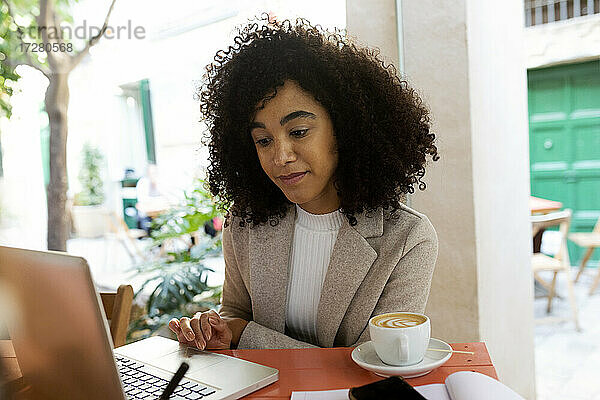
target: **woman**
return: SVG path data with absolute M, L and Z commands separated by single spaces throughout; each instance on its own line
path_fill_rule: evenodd
M 266 15 L 257 23 L 252 23 L 240 30 L 233 46 L 216 54 L 214 63 L 207 67 L 206 82 L 200 93 L 201 110 L 209 126 L 209 153 L 208 182 L 212 193 L 228 212 L 223 233 L 223 249 L 226 267 L 221 311 L 211 311 L 169 321 L 180 342 L 206 349 L 241 348 L 285 348 L 353 346 L 369 340 L 368 321 L 374 315 L 397 310 L 424 312 L 437 253 L 437 236 L 427 217 L 403 205 L 400 200 L 417 184 L 422 191 L 426 157 L 438 158 L 428 112 L 415 92 L 397 77 L 393 66 L 385 66 L 373 50 L 359 48 L 337 30 L 330 34 L 304 20 L 271 22 Z

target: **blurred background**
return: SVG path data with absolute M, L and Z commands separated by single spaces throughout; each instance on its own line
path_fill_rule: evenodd
M 237 27 L 263 12 L 276 19 L 303 17 L 328 29 L 341 28 L 363 45 L 380 48 L 382 58 L 392 65 L 419 91 L 432 112 L 441 160 L 426 171 L 427 191 L 408 196 L 407 204 L 429 216 L 439 235 L 440 252 L 427 311 L 433 322 L 433 335 L 449 342 L 485 341 L 501 380 L 528 399 L 600 399 L 600 386 L 593 371 L 600 367 L 600 293 L 599 284 L 600 236 L 600 0 L 525 0 L 504 2 L 379 0 L 291 1 L 286 0 L 230 1 L 79 0 L 3 0 L 0 4 L 0 62 L 0 245 L 64 251 L 87 258 L 98 290 L 114 291 L 122 284 L 131 284 L 136 292 L 128 338 L 130 342 L 154 334 L 170 335 L 163 325 L 171 318 L 218 307 L 224 270 L 220 238 L 222 215 L 202 185 L 208 150 L 200 142 L 205 131 L 195 93 L 216 52 L 233 44 Z M 46 11 L 62 33 L 62 39 L 35 30 Z M 104 36 L 95 38 L 105 24 Z

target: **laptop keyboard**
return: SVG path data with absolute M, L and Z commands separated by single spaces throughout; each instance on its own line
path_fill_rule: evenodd
M 116 361 L 126 395 L 130 399 L 157 399 L 162 393 L 168 384 L 168 380 L 150 373 L 144 370 L 145 365 L 121 356 L 116 356 Z M 202 385 L 196 382 L 183 378 L 169 399 L 182 400 L 191 400 L 202 399 L 216 392 L 215 390 Z

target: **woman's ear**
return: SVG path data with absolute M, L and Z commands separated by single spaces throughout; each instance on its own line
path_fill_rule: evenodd
M 333 185 L 335 189 L 338 193 L 338 195 L 340 191 L 339 180 L 339 179 L 337 175 L 337 169 L 333 176 Z

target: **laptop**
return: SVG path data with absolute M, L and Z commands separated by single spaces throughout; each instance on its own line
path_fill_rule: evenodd
M 278 380 L 278 370 L 236 358 L 181 345 L 177 341 L 161 337 L 153 337 L 114 349 L 100 298 L 93 284 L 86 259 L 59 252 L 45 252 L 0 246 L 0 317 L 5 320 L 24 379 L 32 388 L 35 398 L 52 399 L 157 399 L 183 361 L 189 364 L 189 368 L 171 399 L 230 399 L 239 398 Z

